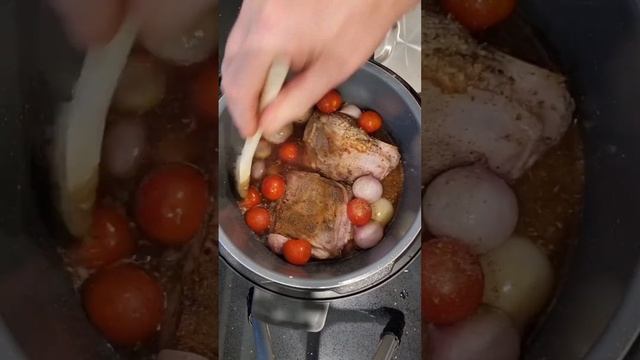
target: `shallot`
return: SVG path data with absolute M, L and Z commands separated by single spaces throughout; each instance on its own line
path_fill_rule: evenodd
M 393 216 L 394 210 L 393 206 L 391 202 L 385 198 L 381 198 L 371 204 L 372 212 L 372 220 L 377 222 L 384 226 L 389 223 Z
M 141 42 L 147 50 L 158 58 L 180 65 L 188 65 L 202 61 L 208 58 L 213 52 L 217 45 L 217 28 L 216 11 L 212 10 L 203 14 L 201 18 L 196 21 L 192 27 L 181 33 L 178 33 L 167 36 L 166 32 L 161 31 L 155 32 L 145 32 L 142 37 Z M 162 13 L 157 16 L 163 16 Z
M 264 140 L 260 140 L 260 142 L 258 143 L 254 157 L 258 159 L 265 159 L 270 156 L 270 155 L 272 151 L 272 147 L 270 143 Z
M 374 177 L 370 175 L 366 175 L 357 179 L 353 184 L 352 191 L 353 189 L 354 196 L 365 200 L 372 203 L 380 199 L 382 195 L 383 191 L 383 187 L 380 181 Z
M 139 113 L 144 113 L 157 105 L 164 97 L 166 85 L 166 77 L 163 68 L 149 56 L 141 55 L 131 55 L 118 81 L 117 87 L 113 96 L 113 105 L 116 109 L 124 112 Z
M 254 180 L 257 180 L 261 179 L 264 175 L 265 171 L 265 162 L 262 160 L 257 160 L 259 161 L 255 161 L 252 165 L 251 171 L 251 175 Z
M 273 144 L 280 144 L 286 141 L 291 135 L 293 131 L 293 127 L 292 124 L 287 124 L 277 131 L 272 133 L 264 133 L 263 136 L 266 140 Z
M 339 112 L 350 116 L 354 118 L 354 119 L 358 119 L 362 113 L 362 111 L 356 106 L 352 104 L 345 104 L 339 111 Z
M 518 360 L 520 352 L 520 336 L 508 317 L 499 311 L 488 308 L 482 308 L 477 314 L 470 318 L 450 326 L 437 327 L 430 324 L 428 330 L 429 342 L 428 347 L 430 355 L 428 358 L 432 360 Z
M 143 124 L 137 119 L 128 119 L 124 120 L 120 120 L 110 126 L 107 130 L 104 141 L 104 157 L 103 159 L 107 172 L 116 177 L 121 178 L 125 178 L 134 175 L 140 164 L 142 159 L 146 141 L 146 136 Z
M 268 235 L 267 240 L 267 244 L 271 251 L 277 254 L 281 254 L 282 252 L 282 248 L 287 241 L 290 239 L 285 236 L 279 234 L 273 233 Z
M 502 245 L 482 256 L 481 261 L 485 277 L 484 302 L 502 310 L 508 314 L 518 326 L 523 326 L 542 310 L 549 300 L 552 293 L 554 280 L 552 265 L 542 250 L 528 239 L 521 237 L 512 237 Z
M 381 224 L 372 221 L 365 225 L 360 227 L 356 227 L 355 231 L 355 235 L 354 239 L 357 246 L 362 249 L 368 249 L 373 247 L 379 243 L 383 236 L 383 227 Z
M 425 193 L 423 201 L 423 215 L 430 232 L 435 235 L 451 237 L 467 243 L 478 253 L 484 253 L 498 246 L 509 238 L 514 231 L 518 218 L 518 205 L 516 197 L 512 189 L 499 177 L 484 167 L 477 165 L 452 169 L 440 175 L 430 183 Z

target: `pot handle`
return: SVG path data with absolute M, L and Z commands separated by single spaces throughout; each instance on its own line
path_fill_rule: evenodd
M 247 302 L 249 318 L 253 330 L 256 349 L 256 360 L 273 360 L 275 357 L 271 348 L 271 340 L 268 325 L 273 325 L 285 327 L 308 332 L 320 332 L 324 327 L 329 307 L 329 303 L 316 301 L 302 300 L 281 296 L 264 290 L 257 287 L 252 287 L 249 292 L 247 298 Z

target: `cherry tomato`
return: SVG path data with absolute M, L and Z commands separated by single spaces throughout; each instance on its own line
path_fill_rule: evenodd
M 251 186 L 248 190 L 246 196 L 241 205 L 245 210 L 251 209 L 252 208 L 260 203 L 262 199 L 260 193 L 255 186 Z
M 358 198 L 353 198 L 347 205 L 347 214 L 350 220 L 354 225 L 358 226 L 362 226 L 367 224 L 371 220 L 372 214 L 372 210 L 370 204 L 365 200 Z
M 83 304 L 91 321 L 109 341 L 121 345 L 131 346 L 149 339 L 156 331 L 162 320 L 164 311 L 164 293 L 158 282 L 141 268 L 131 264 L 122 264 L 100 270 L 86 281 L 83 287 Z
M 180 245 L 190 240 L 200 228 L 205 218 L 208 202 L 208 189 L 206 181 L 201 172 L 194 167 L 186 164 L 175 163 L 162 166 L 152 171 L 142 182 L 137 190 L 135 212 L 137 221 L 142 229 L 150 238 L 166 245 Z
M 285 180 L 282 176 L 278 175 L 268 175 L 263 179 L 261 187 L 261 192 L 265 198 L 271 201 L 275 201 L 279 199 L 284 195 L 286 186 Z
M 97 207 L 93 212 L 92 222 L 88 236 L 72 249 L 69 253 L 72 262 L 78 265 L 93 269 L 108 265 L 133 254 L 136 248 L 136 244 L 129 227 L 129 223 L 126 217 L 115 209 L 106 207 Z
M 299 148 L 297 144 L 292 142 L 288 142 L 281 145 L 279 149 L 279 157 L 282 161 L 291 163 L 297 161 L 299 153 Z
M 209 64 L 196 78 L 193 84 L 191 98 L 194 105 L 198 112 L 210 119 L 217 119 L 218 113 L 218 80 L 217 67 Z
M 331 90 L 320 99 L 317 104 L 317 108 L 322 112 L 327 113 L 331 113 L 336 111 L 341 108 L 343 102 L 340 93 L 336 90 Z
M 366 132 L 370 134 L 375 132 L 382 127 L 382 118 L 377 112 L 373 111 L 366 111 L 361 114 L 358 120 L 359 126 Z
M 291 239 L 286 242 L 283 246 L 282 251 L 284 258 L 290 263 L 296 265 L 304 265 L 310 260 L 311 256 L 311 252 L 312 248 L 310 243 L 306 240 L 296 239 Z
M 484 30 L 508 18 L 512 13 L 516 6 L 516 0 L 442 0 L 442 5 L 445 10 L 452 14 L 455 19 L 471 31 L 479 31 Z
M 256 206 L 247 211 L 245 214 L 245 221 L 250 228 L 257 234 L 263 234 L 269 229 L 270 225 L 270 214 L 268 210 L 262 207 Z
M 477 256 L 464 244 L 458 241 L 450 239 L 436 239 L 424 243 L 422 249 L 422 304 L 423 318 L 428 321 L 437 325 L 445 325 L 454 323 L 474 314 L 482 302 L 484 285 L 484 278 L 481 265 Z

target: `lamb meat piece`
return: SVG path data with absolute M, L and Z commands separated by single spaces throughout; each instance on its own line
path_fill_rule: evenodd
M 341 256 L 343 250 L 352 237 L 352 226 L 347 216 L 347 204 L 351 197 L 351 190 L 346 186 L 315 173 L 300 171 L 291 171 L 286 176 L 287 186 L 285 196 L 278 201 L 275 208 L 272 233 L 281 235 L 291 238 L 308 240 L 312 246 L 312 256 L 318 259 L 335 258 Z
M 568 128 L 572 120 L 574 105 L 565 84 L 563 76 L 512 57 L 489 46 L 478 44 L 463 27 L 451 19 L 432 11 L 423 12 L 423 110 L 426 117 L 422 127 L 423 161 L 423 182 L 427 183 L 437 174 L 450 168 L 480 161 L 485 162 L 492 170 L 510 180 L 517 179 L 548 149 L 560 140 Z
M 326 114 L 315 112 L 309 120 L 305 130 L 303 139 L 306 147 L 306 164 L 329 178 L 350 183 L 364 175 L 371 175 L 381 180 L 387 176 L 392 170 L 398 166 L 400 159 L 400 154 L 397 147 L 374 138 L 370 136 L 356 125 L 354 121 L 350 116 L 340 113 Z

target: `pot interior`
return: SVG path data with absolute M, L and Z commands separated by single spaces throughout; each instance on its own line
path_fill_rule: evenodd
M 219 179 L 219 239 L 223 256 L 239 272 L 254 279 L 271 289 L 279 291 L 283 288 L 292 288 L 304 290 L 324 290 L 342 288 L 339 292 L 353 292 L 390 275 L 394 262 L 407 251 L 418 235 L 420 224 L 420 198 L 413 195 L 420 192 L 420 106 L 417 98 L 397 76 L 380 66 L 370 62 L 365 65 L 338 89 L 345 100 L 362 108 L 374 109 L 383 116 L 385 128 L 400 148 L 405 176 L 403 192 L 396 207 L 394 220 L 387 226 L 383 240 L 375 248 L 358 252 L 349 258 L 326 261 L 316 261 L 303 267 L 291 265 L 269 250 L 248 228 L 237 205 L 238 199 L 234 193 L 234 182 L 233 173 L 235 162 L 244 143 L 233 125 L 223 97 L 220 102 L 219 160 L 221 175 Z

